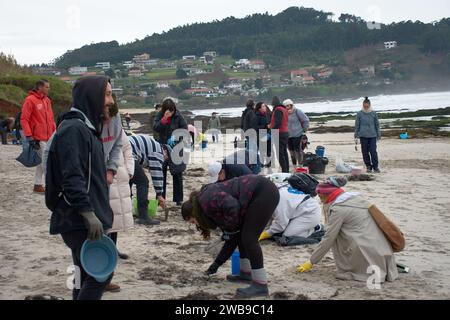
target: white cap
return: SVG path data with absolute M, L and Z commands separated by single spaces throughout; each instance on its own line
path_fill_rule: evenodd
M 290 99 L 288 99 L 284 101 L 283 104 L 286 108 L 288 105 L 294 105 L 294 102 Z
M 218 181 L 220 172 L 222 169 L 222 163 L 218 162 L 215 162 L 210 164 L 208 169 L 208 173 L 210 177 L 210 183 L 215 183 Z

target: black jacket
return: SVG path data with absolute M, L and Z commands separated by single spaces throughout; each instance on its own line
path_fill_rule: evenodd
M 250 129 L 258 130 L 258 119 L 256 114 L 253 108 L 251 107 L 247 107 L 243 112 L 241 122 L 241 128 L 245 131 L 249 130 Z
M 106 180 L 106 168 L 104 159 L 103 146 L 100 140 L 101 128 L 101 114 L 104 104 L 105 88 L 109 79 L 105 77 L 86 77 L 78 80 L 73 90 L 74 107 L 80 111 L 73 110 L 60 117 L 61 122 L 50 145 L 47 163 L 46 186 L 46 205 L 52 212 L 50 224 L 50 234 L 57 234 L 87 229 L 80 212 L 93 211 L 102 223 L 105 231 L 113 226 L 113 214 L 109 204 L 109 192 Z
M 226 180 L 230 180 L 234 178 L 240 177 L 246 175 L 253 174 L 252 172 L 247 165 L 243 164 L 223 164 L 222 167 L 225 171 Z
M 181 113 L 177 110 L 175 114 L 172 118 L 170 124 L 166 125 L 162 124 L 161 120 L 164 116 L 162 112 L 159 112 L 155 117 L 154 121 L 153 130 L 159 134 L 159 137 L 154 138 L 159 142 L 163 144 L 167 144 L 167 142 L 170 138 L 174 130 L 181 129 L 188 129 L 187 123 Z

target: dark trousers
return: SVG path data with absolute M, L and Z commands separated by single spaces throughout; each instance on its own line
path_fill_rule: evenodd
M 195 147 L 195 136 L 194 132 L 189 132 L 191 137 L 191 147 L 193 151 Z
M 288 147 L 292 162 L 294 166 L 299 165 L 300 167 L 303 163 L 303 152 L 301 146 L 302 141 L 302 137 L 294 137 L 288 139 Z
M 73 300 L 101 300 L 103 294 L 106 286 L 112 280 L 113 273 L 107 281 L 102 283 L 98 282 L 92 277 L 86 273 L 82 266 L 81 261 L 81 249 L 84 242 L 87 238 L 87 230 L 79 230 L 66 233 L 61 235 L 66 245 L 70 248 L 72 252 L 72 256 L 74 265 L 78 267 L 80 271 L 80 275 L 81 285 L 79 289 L 75 287 L 73 290 Z
M 144 168 L 140 165 L 138 161 L 135 161 L 135 169 L 133 177 L 130 181 L 130 189 L 134 183 L 135 184 L 137 193 L 137 203 L 139 215 L 140 217 L 144 217 L 147 215 L 147 211 L 149 200 L 148 201 L 149 185 L 149 181 L 145 173 Z
M 183 192 L 183 175 L 182 173 L 177 175 L 173 175 L 173 202 L 177 203 L 182 202 L 184 197 Z M 166 198 L 166 194 L 167 180 L 168 165 L 164 163 L 163 170 L 164 179 L 163 190 L 163 197 Z
M 7 143 L 7 132 L 5 128 L 1 127 L 0 128 L 0 133 L 3 146 L 4 145 L 8 144 Z
M 275 146 L 275 150 L 277 153 L 278 160 L 283 173 L 289 173 L 289 165 L 288 144 L 288 133 L 280 133 L 279 136 L 279 144 Z
M 365 164 L 368 169 L 374 169 L 374 170 L 378 169 L 379 163 L 378 164 L 377 143 L 377 138 L 360 138 L 361 147 L 363 158 Z
M 251 202 L 245 214 L 243 223 L 238 241 L 238 245 L 241 258 L 248 258 L 250 261 L 253 270 L 264 268 L 263 254 L 259 242 L 259 237 L 270 220 L 280 200 L 279 192 L 274 183 L 263 177 L 259 177 L 260 180 L 254 194 Z

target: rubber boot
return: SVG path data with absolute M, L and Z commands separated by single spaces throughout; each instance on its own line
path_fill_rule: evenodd
M 237 289 L 236 294 L 237 298 L 244 298 L 263 297 L 267 297 L 269 294 L 268 285 L 266 284 L 259 284 L 255 282 L 252 282 L 250 286 L 246 288 L 241 288 Z
M 252 280 L 251 273 L 245 273 L 241 272 L 240 274 L 236 275 L 234 275 L 230 274 L 226 276 L 227 281 L 232 282 L 238 282 L 251 283 Z
M 159 225 L 160 223 L 160 221 L 155 219 L 151 219 L 148 215 L 148 205 L 149 201 L 147 200 L 144 205 L 138 205 L 139 220 L 138 218 L 136 222 L 136 223 L 142 225 Z

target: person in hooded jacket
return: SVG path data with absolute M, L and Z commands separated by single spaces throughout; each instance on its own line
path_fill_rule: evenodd
M 267 127 L 270 125 L 272 114 L 268 106 L 263 102 L 258 102 L 255 108 L 255 112 L 257 116 L 258 129 L 257 133 L 258 139 L 258 151 L 260 152 L 262 144 L 266 147 L 262 149 L 265 150 L 265 155 L 261 154 L 261 157 L 265 156 L 267 163 L 261 166 L 263 167 L 271 167 L 271 143 L 272 145 L 270 131 Z M 260 131 L 258 130 L 267 130 L 267 135 L 262 135 Z
M 55 235 L 60 234 L 65 244 L 71 249 L 73 261 L 80 273 L 80 288 L 74 287 L 73 292 L 73 300 L 100 300 L 108 283 L 112 277 L 101 283 L 86 273 L 81 263 L 81 248 L 86 239 L 93 241 L 100 240 L 105 231 L 111 229 L 113 224 L 113 213 L 110 206 L 109 199 L 105 160 L 101 138 L 103 116 L 109 112 L 109 107 L 113 104 L 112 89 L 109 78 L 102 76 L 90 76 L 78 79 L 72 89 L 73 107 L 60 118 L 60 123 L 49 147 L 46 171 L 46 183 L 45 198 L 47 207 L 52 211 L 50 222 L 50 234 Z
M 50 89 L 50 84 L 48 80 L 38 80 L 34 90 L 30 91 L 23 104 L 20 121 L 27 144 L 29 144 L 35 148 L 40 156 L 42 157 L 42 153 L 46 146 L 47 142 L 54 132 L 56 128 L 51 101 L 48 96 Z M 44 170 L 42 164 L 36 166 L 35 173 L 33 193 L 44 194 L 45 190 L 43 185 L 44 177 Z
M 267 275 L 264 267 L 263 254 L 258 239 L 271 217 L 280 200 L 278 190 L 274 183 L 264 177 L 253 175 L 247 175 L 223 182 L 205 185 L 199 192 L 192 192 L 190 200 L 184 203 L 181 210 L 183 219 L 195 225 L 205 239 L 209 239 L 211 230 L 219 228 L 224 232 L 225 243 L 221 251 L 206 273 L 214 274 L 220 266 L 224 264 L 238 246 L 240 254 L 240 274 L 236 276 L 231 275 L 226 278 L 230 281 L 238 281 L 251 282 L 250 287 L 237 289 L 237 297 L 248 298 L 268 295 Z
M 155 117 L 153 129 L 157 132 L 159 136 L 157 141 L 164 145 L 168 144 L 168 143 L 171 138 L 174 131 L 180 129 L 188 130 L 188 125 L 181 113 L 177 110 L 175 102 L 171 98 L 167 98 L 163 101 L 161 110 Z M 173 200 L 177 205 L 181 205 L 184 197 L 183 192 L 183 172 L 173 175 Z M 163 170 L 164 174 L 164 187 L 163 197 L 166 198 L 166 189 L 167 165 L 165 165 Z M 181 143 L 183 139 L 181 139 L 175 143 Z
M 279 134 L 279 139 L 278 143 L 275 143 L 275 150 L 277 154 L 278 160 L 283 173 L 289 173 L 289 164 L 288 145 L 289 131 L 288 124 L 289 114 L 285 106 L 281 102 L 278 97 L 273 97 L 272 103 L 273 109 L 271 124 L 269 126 L 271 130 L 278 130 Z

